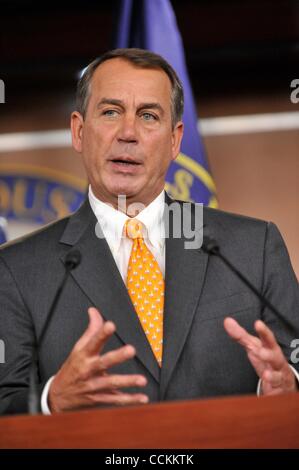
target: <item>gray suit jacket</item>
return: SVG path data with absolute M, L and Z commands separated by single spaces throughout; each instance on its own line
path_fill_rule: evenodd
M 137 317 L 127 291 L 105 239 L 98 239 L 95 234 L 96 219 L 87 200 L 76 213 L 16 242 L 6 245 L 0 252 L 0 338 L 5 342 L 5 363 L 0 365 L 0 413 L 26 412 L 29 370 L 34 348 L 38 347 L 38 362 L 37 373 L 41 391 L 48 378 L 55 374 L 88 324 L 87 308 L 93 305 L 99 308 L 104 318 L 115 322 L 117 329 L 104 350 L 110 350 L 129 343 L 136 347 L 138 356 L 113 369 L 119 373 L 145 374 L 148 381 L 145 391 L 152 401 L 198 398 L 227 395 L 255 393 L 258 379 L 242 347 L 229 338 L 223 327 L 224 316 L 230 315 L 236 318 L 249 332 L 253 332 L 254 320 L 262 318 L 274 332 L 288 360 L 292 351 L 290 347 L 292 339 L 299 338 L 299 303 L 298 286 L 285 245 L 277 229 L 273 224 L 212 209 L 204 208 L 204 232 L 218 240 L 223 252 L 284 315 L 292 325 L 290 329 L 268 309 L 261 308 L 260 302 L 220 260 L 204 253 L 201 249 L 184 250 L 184 238 L 174 238 L 171 233 L 166 242 L 166 278 L 163 364 L 160 370 Z M 82 263 L 72 272 L 48 329 L 43 344 L 37 345 L 39 336 L 46 319 L 52 300 L 64 274 L 63 260 L 72 247 L 81 251 Z

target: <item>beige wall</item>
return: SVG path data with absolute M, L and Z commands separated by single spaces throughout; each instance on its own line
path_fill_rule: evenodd
M 294 268 L 299 279 L 299 131 L 277 132 L 265 133 L 206 137 L 205 142 L 218 193 L 220 209 L 273 221 L 277 224 L 287 244 Z
M 277 224 L 286 242 L 294 269 L 299 280 L 299 118 L 297 128 L 293 130 L 261 132 L 238 134 L 206 136 L 204 139 L 211 168 L 217 187 L 220 208 L 229 211 L 272 221 Z M 257 115 L 267 113 L 272 113 L 295 112 L 299 112 L 299 104 L 295 105 L 291 103 L 289 90 L 287 82 L 285 93 L 271 93 L 260 95 L 250 95 L 211 97 L 200 101 L 199 112 L 203 118 L 220 116 Z

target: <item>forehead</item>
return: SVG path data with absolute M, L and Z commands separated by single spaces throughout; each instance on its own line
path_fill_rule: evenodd
M 104 96 L 108 98 L 118 98 L 122 99 L 126 96 L 133 96 L 136 98 L 140 97 L 141 101 L 154 100 L 170 100 L 171 94 L 171 83 L 169 77 L 162 69 L 146 68 L 137 67 L 133 64 L 121 58 L 114 58 L 106 61 L 99 66 L 94 73 L 91 82 L 91 97 L 99 98 Z

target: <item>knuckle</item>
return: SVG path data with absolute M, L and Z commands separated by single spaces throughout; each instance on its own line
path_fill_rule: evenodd
M 98 370 L 102 372 L 106 372 L 107 368 L 105 364 L 102 356 L 99 356 L 98 360 L 97 361 L 97 366 Z
M 90 378 L 91 374 L 90 367 L 86 364 L 85 360 L 79 367 L 78 365 L 78 378 L 83 381 L 87 381 Z
M 71 369 L 74 376 L 80 378 L 81 369 L 79 365 L 76 361 L 72 361 L 71 364 Z
M 117 377 L 111 377 L 110 380 L 110 385 L 112 389 L 116 389 L 118 388 L 120 384 L 119 385 L 119 381 Z
M 120 402 L 121 405 L 126 405 L 130 403 L 131 398 L 128 394 L 124 394 L 121 399 Z
M 90 392 L 86 394 L 86 398 L 90 404 L 97 404 L 99 400 L 98 396 L 93 393 L 93 391 L 90 391 Z
M 90 375 L 86 372 L 88 371 L 83 371 L 82 369 L 79 373 L 79 379 L 84 382 L 88 380 L 89 376 Z
M 94 393 L 98 391 L 99 389 L 99 383 L 95 381 L 89 381 L 89 387 L 88 385 L 89 391 L 89 392 L 93 394 Z

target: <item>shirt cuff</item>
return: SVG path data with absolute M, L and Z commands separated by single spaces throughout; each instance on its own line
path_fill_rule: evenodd
M 299 374 L 297 370 L 292 366 L 289 363 L 289 366 L 293 372 L 295 376 L 296 381 L 297 379 L 298 386 L 299 388 Z M 257 396 L 261 396 L 262 393 L 261 392 L 262 379 L 259 379 L 258 385 L 257 388 Z
M 47 382 L 42 392 L 41 399 L 41 408 L 42 414 L 46 415 L 50 415 L 51 413 L 48 403 L 48 394 L 50 386 L 55 376 L 52 376 Z

